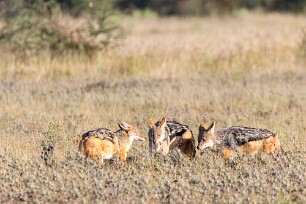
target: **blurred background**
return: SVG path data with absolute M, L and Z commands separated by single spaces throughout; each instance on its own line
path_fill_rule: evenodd
M 93 1 L 89 0 L 0 0 L 0 46 L 10 50 L 17 51 L 26 54 L 48 49 L 53 52 L 61 52 L 73 51 L 82 52 L 90 55 L 94 52 L 116 43 L 118 38 L 123 35 L 122 24 L 123 18 L 132 17 L 149 17 L 153 18 L 174 16 L 185 17 L 222 16 L 226 18 L 230 16 L 238 16 L 250 12 L 260 12 L 265 13 L 276 12 L 298 14 L 306 14 L 306 0 L 97 0 Z

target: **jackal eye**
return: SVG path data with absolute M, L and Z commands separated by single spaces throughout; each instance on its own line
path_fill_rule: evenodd
M 206 140 L 204 137 L 200 139 L 200 142 L 202 142 Z

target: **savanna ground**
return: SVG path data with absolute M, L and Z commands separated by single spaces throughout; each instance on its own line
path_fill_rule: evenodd
M 243 14 L 234 17 L 180 18 L 128 18 L 123 21 L 125 36 L 117 45 L 90 58 L 80 55 L 65 54 L 61 58 L 45 52 L 29 57 L 21 56 L 2 50 L 0 57 L 0 138 L 0 203 L 28 202 L 33 203 L 57 202 L 80 203 L 128 202 L 143 203 L 306 203 L 306 150 L 306 107 L 306 65 L 301 48 L 306 22 L 306 17 L 283 14 Z M 148 142 L 135 142 L 129 152 L 130 159 L 123 165 L 116 159 L 99 169 L 94 162 L 87 160 L 77 153 L 78 140 L 85 131 L 99 127 L 107 127 L 116 131 L 118 121 L 123 120 L 138 127 L 146 135 L 148 128 L 147 117 L 159 120 L 163 115 L 189 125 L 197 139 L 198 126 L 201 121 L 209 123 L 215 119 L 217 127 L 237 125 L 266 128 L 278 132 L 284 152 L 278 157 L 263 155 L 248 157 L 237 157 L 230 163 L 225 163 L 217 153 L 207 150 L 190 160 L 179 155 L 149 157 Z M 53 162 L 47 167 L 40 157 L 41 144 L 55 143 Z

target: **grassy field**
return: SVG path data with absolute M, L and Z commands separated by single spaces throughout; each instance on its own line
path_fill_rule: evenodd
M 306 203 L 306 197 L 306 107 L 306 64 L 301 47 L 306 25 L 306 17 L 283 14 L 244 14 L 239 16 L 220 18 L 216 17 L 200 18 L 162 18 L 124 19 L 123 24 L 125 36 L 117 45 L 90 58 L 80 55 L 67 54 L 57 57 L 45 52 L 29 57 L 21 56 L 2 50 L 0 57 L 0 203 L 28 202 L 33 203 L 53 202 L 86 203 L 102 203 L 106 202 L 125 203 Z M 77 153 L 78 140 L 85 131 L 99 127 L 107 127 L 116 131 L 118 121 L 123 120 L 138 127 L 145 135 L 148 130 L 148 116 L 158 121 L 163 115 L 188 125 L 197 139 L 199 123 L 203 121 L 207 123 L 215 120 L 217 128 L 236 125 L 266 128 L 278 133 L 284 153 L 276 158 L 269 155 L 243 156 L 235 158 L 230 164 L 224 163 L 219 154 L 208 150 L 198 154 L 193 160 L 175 155 L 150 157 L 148 153 L 148 142 L 134 142 L 127 163 L 123 165 L 116 159 L 99 169 L 95 163 L 84 158 Z M 55 143 L 54 160 L 51 166 L 46 166 L 41 159 L 42 143 Z

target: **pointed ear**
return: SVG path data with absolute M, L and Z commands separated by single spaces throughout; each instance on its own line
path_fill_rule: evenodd
M 163 117 L 160 122 L 159 126 L 162 128 L 164 128 L 166 124 L 166 119 L 167 118 Z
M 213 121 L 213 122 L 209 128 L 208 127 L 208 131 L 211 133 L 214 133 L 215 127 L 215 121 Z
M 128 131 L 130 129 L 130 125 L 125 122 L 121 121 L 122 122 L 118 123 L 118 126 L 122 129 L 126 131 Z
M 199 125 L 199 130 L 206 130 L 203 122 Z
M 152 118 L 149 118 L 149 121 L 148 119 L 150 127 L 153 128 L 155 127 L 155 124 Z

